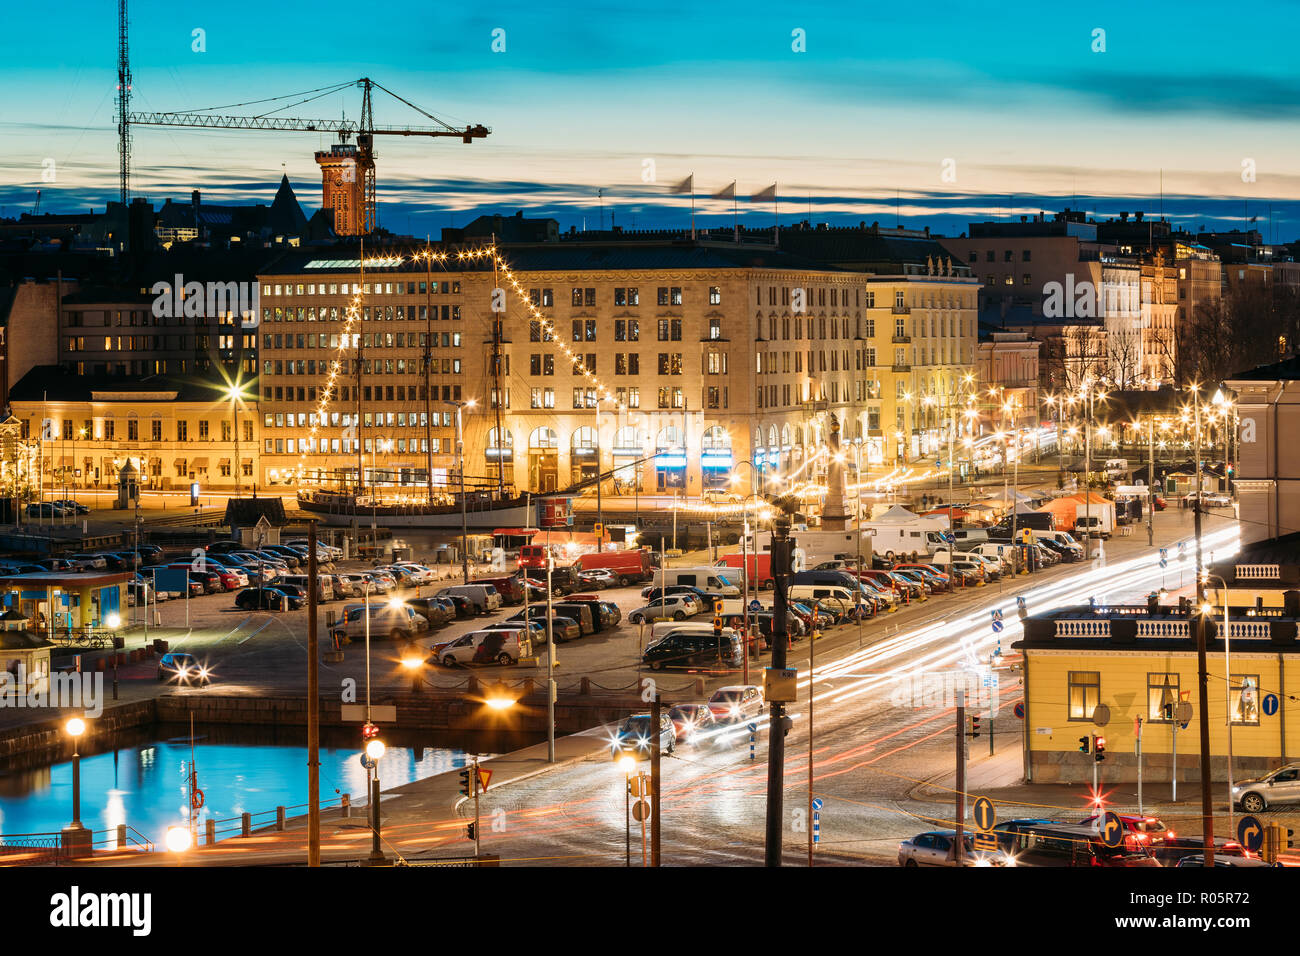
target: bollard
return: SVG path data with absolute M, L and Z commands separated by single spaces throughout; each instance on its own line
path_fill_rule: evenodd
M 350 817 L 351 804 L 349 793 L 343 793 L 341 796 L 340 811 L 342 817 L 346 818 Z
M 694 694 L 697 696 L 703 696 L 705 692 L 705 680 L 702 678 L 696 678 L 694 682 Z
M 276 806 L 276 831 L 285 831 L 286 808 L 283 806 Z
M 216 842 L 216 833 L 215 820 L 209 817 L 206 821 L 206 844 L 210 846 Z
M 116 849 L 125 849 L 127 845 L 127 828 L 126 824 L 117 824 L 116 829 Z
M 480 684 L 477 678 L 471 675 L 468 679 L 467 693 L 471 696 L 476 696 L 481 693 Z
M 244 812 L 241 816 L 241 836 L 246 837 L 251 835 L 251 812 Z
M 586 696 L 590 695 L 590 678 L 585 676 L 580 679 L 580 685 L 579 694 L 582 696 Z

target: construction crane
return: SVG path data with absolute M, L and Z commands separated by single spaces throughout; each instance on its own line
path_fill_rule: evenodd
M 257 116 L 222 115 L 212 111 L 229 107 L 215 107 L 204 110 L 173 112 L 134 112 L 125 114 L 125 125 L 172 126 L 259 131 L 334 131 L 344 143 L 356 135 L 356 164 L 362 175 L 362 232 L 368 235 L 377 227 L 374 137 L 384 135 L 444 137 L 457 137 L 467 144 L 490 134 L 491 129 L 481 124 L 457 129 L 367 77 L 333 86 L 251 102 L 261 103 L 301 96 L 305 97 L 297 105 L 355 86 L 363 89 L 361 117 L 359 121 L 297 118 L 275 115 L 279 108 Z M 373 120 L 372 89 L 379 89 L 438 125 L 416 127 L 376 126 Z

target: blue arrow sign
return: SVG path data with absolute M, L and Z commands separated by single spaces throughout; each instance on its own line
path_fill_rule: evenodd
M 1103 818 L 1101 833 L 1103 843 L 1109 847 L 1118 847 L 1124 840 L 1124 826 L 1118 815 L 1111 811 L 1107 811 Z
M 1264 829 L 1257 817 L 1247 815 L 1241 818 L 1238 823 L 1237 832 L 1238 840 L 1249 852 L 1259 852 L 1263 845 Z
M 757 732 L 757 724 L 752 722 L 747 725 L 748 731 L 752 734 Z
M 824 804 L 822 798 L 815 798 L 812 802 L 812 806 L 814 811 L 819 811 L 823 808 Z
M 1000 633 L 1003 631 L 1004 625 L 1002 621 L 998 620 L 994 620 L 992 623 L 992 628 L 994 633 Z
M 1265 715 L 1272 716 L 1278 712 L 1279 706 L 1279 698 L 1274 694 L 1268 694 L 1263 697 L 1261 704 L 1262 709 Z

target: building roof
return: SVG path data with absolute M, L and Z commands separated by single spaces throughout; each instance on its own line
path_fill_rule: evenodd
M 1022 639 L 1012 644 L 1015 650 L 1097 650 L 1141 653 L 1182 651 L 1193 652 L 1197 649 L 1195 618 L 1170 605 L 1158 606 L 1154 615 L 1146 604 L 1121 606 L 1071 606 L 1033 615 L 1025 619 Z M 1229 608 L 1229 618 L 1233 628 L 1231 642 L 1232 652 L 1300 653 L 1300 644 L 1296 640 L 1298 618 L 1286 615 L 1280 608 L 1269 608 L 1260 613 L 1253 608 Z M 1207 648 L 1218 648 L 1220 641 L 1221 619 L 1210 616 L 1206 629 Z M 1249 633 L 1252 626 L 1261 633 Z
M 1288 358 L 1229 376 L 1226 381 L 1230 384 L 1235 381 L 1291 381 L 1300 379 L 1300 355 L 1293 355 Z
M 227 383 L 219 378 L 152 376 L 145 377 L 97 376 L 78 375 L 59 366 L 36 366 L 26 373 L 9 391 L 9 402 L 83 402 L 116 400 L 139 402 L 225 402 Z M 124 396 L 110 399 L 108 394 Z
M 282 527 L 288 524 L 288 519 L 285 513 L 282 499 L 278 497 L 254 498 L 232 498 L 228 501 L 224 523 L 232 528 L 254 527 L 263 516 L 272 527 Z

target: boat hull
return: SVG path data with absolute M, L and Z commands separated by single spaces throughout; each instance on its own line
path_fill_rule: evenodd
M 459 508 L 448 506 L 379 506 L 355 505 L 344 499 L 324 501 L 298 498 L 298 508 L 314 516 L 325 525 L 338 527 L 363 526 L 373 523 L 387 527 L 402 527 L 459 530 L 462 525 L 462 514 Z M 466 527 L 475 530 L 529 525 L 531 509 L 523 502 L 502 502 L 488 507 L 477 505 L 466 510 L 464 517 Z

